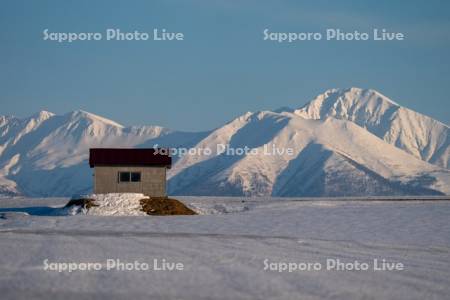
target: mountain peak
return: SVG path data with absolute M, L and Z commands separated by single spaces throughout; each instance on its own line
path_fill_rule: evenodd
M 124 126 L 116 122 L 111 120 L 92 113 L 82 110 L 75 110 L 65 115 L 74 120 L 84 119 L 91 120 L 89 121 L 95 122 L 95 121 L 104 123 L 115 127 L 124 128 Z
M 396 105 L 398 105 L 398 104 L 384 95 L 378 91 L 374 89 L 366 88 L 352 87 L 348 87 L 346 88 L 334 88 L 326 90 L 325 92 L 316 97 L 317 99 L 321 96 L 326 96 L 328 97 L 332 95 L 351 97 L 379 97 L 386 101 Z
M 54 116 L 55 116 L 55 114 L 51 112 L 44 110 L 42 110 L 32 115 L 31 118 L 36 119 L 41 121 L 46 120 Z
M 82 110 L 74 111 L 54 118 L 52 113 L 43 111 L 24 119 L 10 117 L 0 118 L 0 193 L 10 186 L 13 193 L 34 196 L 62 196 L 90 190 L 92 174 L 86 162 L 91 147 L 151 147 L 156 144 L 176 149 L 195 149 L 194 154 L 187 154 L 175 159 L 169 174 L 169 189 L 171 193 L 198 195 L 303 196 L 403 194 L 449 193 L 450 172 L 439 167 L 449 168 L 450 141 L 447 127 L 430 118 L 394 104 L 388 98 L 373 90 L 352 88 L 327 90 L 304 108 L 291 113 L 282 108 L 279 112 L 264 111 L 248 112 L 210 132 L 199 134 L 175 132 L 156 126 L 123 127 L 116 122 Z M 307 120 L 309 116 L 322 120 L 316 121 Z M 226 145 L 226 152 L 219 150 Z
M 364 89 L 353 87 L 349 88 L 340 88 L 330 89 L 321 94 L 301 108 L 294 111 L 295 114 L 308 119 L 320 119 L 329 116 L 338 117 L 342 119 L 352 119 L 355 112 L 363 110 L 368 114 L 372 115 L 385 112 L 386 110 L 393 109 L 400 107 L 397 103 L 388 98 L 377 91 L 372 89 Z
M 350 121 L 367 130 L 385 141 L 398 147 L 420 159 L 436 164 L 445 168 L 449 168 L 448 152 L 450 148 L 448 136 L 449 127 L 429 117 L 401 106 L 382 94 L 372 89 L 354 88 L 332 89 L 326 91 L 301 108 L 296 110 L 295 114 L 306 119 L 325 119 L 330 117 Z
M 0 126 L 2 126 L 6 124 L 12 120 L 16 120 L 18 119 L 14 116 L 2 115 L 0 117 Z

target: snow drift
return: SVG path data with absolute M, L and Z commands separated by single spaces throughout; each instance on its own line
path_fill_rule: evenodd
M 138 193 L 112 193 L 108 194 L 93 194 L 85 196 L 84 198 L 93 199 L 96 206 L 93 206 L 86 211 L 86 214 L 90 215 L 113 216 L 144 216 L 148 215 L 142 210 L 142 206 L 140 203 L 140 199 L 149 198 L 142 194 Z

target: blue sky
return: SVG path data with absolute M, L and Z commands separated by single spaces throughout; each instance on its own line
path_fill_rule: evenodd
M 0 114 L 26 116 L 43 109 L 58 113 L 81 109 L 102 115 L 126 125 L 154 124 L 182 130 L 204 130 L 216 127 L 245 112 L 276 108 L 282 106 L 299 107 L 328 88 L 353 86 L 376 89 L 400 104 L 433 117 L 445 123 L 450 124 L 450 18 L 448 13 L 450 6 L 447 1 L 296 1 L 159 1 L 8 1 L 3 1 L 0 13 L 0 106 Z M 274 42 L 263 41 L 262 30 L 288 32 L 315 31 L 323 32 L 327 28 L 338 28 L 349 31 L 370 31 L 374 28 L 384 28 L 405 33 L 407 40 L 392 42 L 351 42 L 317 41 L 278 44 Z M 152 31 L 155 27 L 184 33 L 186 39 L 181 42 L 131 41 L 94 41 L 61 44 L 44 40 L 42 31 L 47 28 L 52 32 L 103 32 L 108 28 L 119 28 L 124 31 Z

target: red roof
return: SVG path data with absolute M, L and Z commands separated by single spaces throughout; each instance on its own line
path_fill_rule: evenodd
M 157 166 L 166 166 L 170 168 L 171 164 L 171 158 L 169 154 L 169 149 L 157 149 L 151 148 L 147 149 L 143 148 L 128 149 L 120 148 L 90 148 L 89 164 L 92 169 L 96 165 L 112 165 Z

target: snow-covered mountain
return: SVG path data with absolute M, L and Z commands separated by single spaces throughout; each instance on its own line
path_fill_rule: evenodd
M 24 119 L 0 115 L 0 194 L 36 196 L 69 196 L 76 193 L 88 193 L 92 184 L 92 173 L 87 164 L 89 147 L 147 147 L 160 146 L 197 149 L 194 154 L 174 158 L 175 163 L 169 173 L 169 193 L 178 195 L 315 196 L 437 194 L 450 194 L 449 145 L 448 126 L 423 115 L 402 107 L 375 91 L 352 88 L 343 90 L 330 90 L 321 95 L 302 108 L 295 110 L 283 109 L 253 113 L 249 112 L 212 131 L 195 133 L 175 131 L 157 126 L 125 127 L 115 122 L 84 111 L 76 111 L 61 116 L 44 111 Z M 249 151 L 235 155 L 231 152 L 248 147 Z M 228 145 L 230 152 L 218 153 L 223 145 Z M 204 149 L 213 150 L 206 153 Z
M 94 147 L 136 147 L 150 140 L 164 137 L 168 140 L 173 133 L 185 140 L 196 137 L 189 133 L 175 132 L 159 126 L 142 126 L 125 127 L 111 120 L 83 111 L 76 111 L 60 116 L 43 111 L 28 118 L 20 119 L 13 117 L 0 117 L 0 194 L 42 196 L 70 195 L 89 191 L 92 183 L 92 176 L 87 164 L 89 148 Z
M 248 113 L 214 131 L 197 145 L 197 149 L 216 148 L 218 144 L 229 144 L 232 149 L 248 147 L 256 151 L 247 155 L 227 155 L 227 153 L 208 155 L 202 153 L 182 157 L 170 172 L 169 191 L 174 194 L 189 195 L 303 196 L 387 195 L 424 194 L 450 193 L 450 174 L 449 170 L 427 163 L 380 139 L 366 130 L 349 121 L 327 118 L 323 120 L 309 120 L 289 112 L 277 113 L 265 111 L 252 114 Z M 293 149 L 293 154 L 276 152 L 284 149 Z
M 366 129 L 383 140 L 400 148 L 420 159 L 450 169 L 450 138 L 448 126 L 429 117 L 401 106 L 374 90 L 365 90 L 357 88 L 348 89 L 331 89 L 320 95 L 300 109 L 296 110 L 295 114 L 308 119 L 324 119 L 331 117 L 350 121 Z

